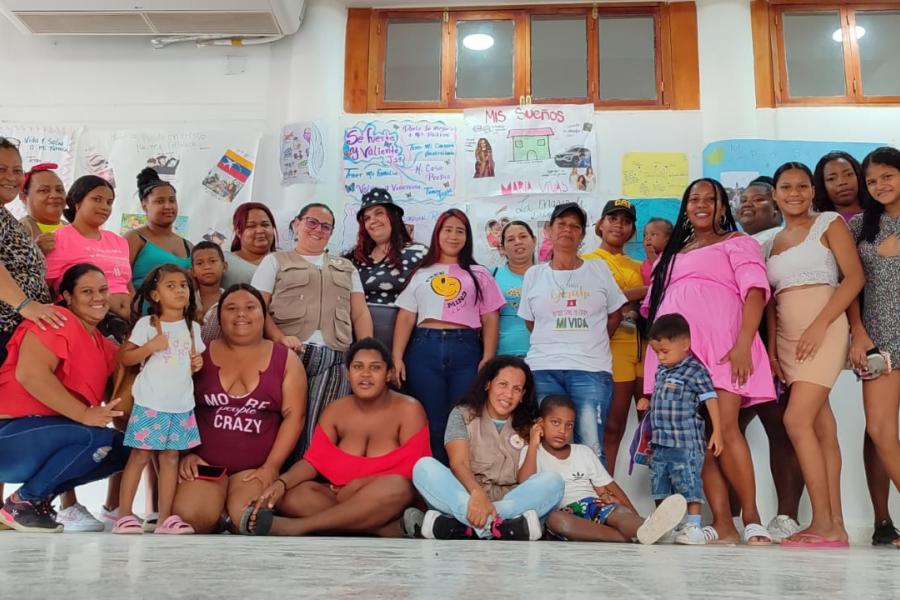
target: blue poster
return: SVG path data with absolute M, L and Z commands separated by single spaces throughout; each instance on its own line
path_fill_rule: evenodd
M 703 176 L 720 180 L 726 187 L 732 187 L 735 182 L 729 180 L 729 173 L 754 173 L 754 177 L 761 175 L 771 176 L 778 167 L 786 162 L 795 161 L 805 163 L 812 171 L 820 158 L 829 152 L 839 150 L 847 152 L 855 157 L 861 162 L 866 155 L 876 148 L 887 144 L 881 143 L 832 142 L 752 139 L 733 139 L 713 142 L 706 146 L 703 152 Z

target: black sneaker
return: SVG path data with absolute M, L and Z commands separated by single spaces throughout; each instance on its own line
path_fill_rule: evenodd
M 429 539 L 450 540 L 471 539 L 475 539 L 475 533 L 471 527 L 437 511 L 429 510 L 424 516 L 420 530 L 422 537 Z
M 876 525 L 872 538 L 872 544 L 876 546 L 883 545 L 892 545 L 895 540 L 900 539 L 900 533 L 889 518 L 882 521 Z
M 491 524 L 491 529 L 494 539 L 506 540 L 529 541 L 534 541 L 540 539 L 543 533 L 543 529 L 538 516 L 534 510 L 529 510 L 522 514 L 522 516 L 505 520 L 498 518 Z
M 0 511 L 0 521 L 18 531 L 36 533 L 57 533 L 63 531 L 63 525 L 54 520 L 55 511 L 53 509 L 50 499 L 39 501 L 30 501 L 19 498 L 18 493 L 13 493 L 6 501 Z
M 404 510 L 401 524 L 405 538 L 422 538 L 422 525 L 424 521 L 424 513 L 420 510 L 414 507 L 410 507 Z

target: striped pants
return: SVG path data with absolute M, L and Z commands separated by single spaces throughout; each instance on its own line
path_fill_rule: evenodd
M 287 461 L 289 466 L 302 458 L 311 440 L 321 412 L 331 402 L 350 393 L 349 381 L 344 363 L 345 353 L 325 346 L 306 344 L 300 356 L 307 376 L 307 415 L 306 422 L 297 446 Z

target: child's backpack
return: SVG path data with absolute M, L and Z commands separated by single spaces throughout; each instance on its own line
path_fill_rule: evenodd
M 638 426 L 635 431 L 630 447 L 630 460 L 628 472 L 629 476 L 631 475 L 635 464 L 648 466 L 650 461 L 650 447 L 652 436 L 652 432 L 650 414 L 648 410 L 640 421 Z

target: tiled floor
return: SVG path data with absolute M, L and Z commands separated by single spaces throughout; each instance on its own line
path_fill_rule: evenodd
M 900 551 L 857 546 L 849 550 L 816 551 L 722 546 L 693 547 L 558 543 L 450 542 L 348 538 L 287 539 L 210 536 L 128 538 L 104 534 L 27 535 L 7 531 L 0 533 L 0 598 L 112 599 L 133 598 L 298 598 L 464 598 L 475 600 L 494 598 L 607 598 L 813 599 L 850 598 L 861 600 L 900 598 Z

